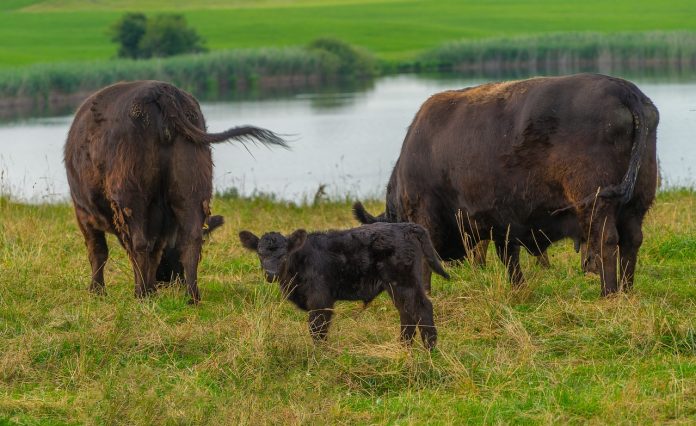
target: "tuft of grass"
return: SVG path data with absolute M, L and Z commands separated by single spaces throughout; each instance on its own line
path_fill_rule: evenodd
M 309 336 L 305 314 L 283 300 L 277 287 L 263 281 L 256 256 L 243 250 L 236 237 L 241 228 L 254 231 L 344 228 L 355 226 L 349 201 L 327 201 L 299 206 L 262 198 L 245 199 L 231 194 L 213 199 L 213 212 L 224 215 L 227 223 L 208 240 L 199 270 L 203 302 L 198 307 L 187 306 L 184 288 L 166 287 L 145 301 L 134 300 L 131 265 L 114 238 L 109 237 L 110 259 L 106 266 L 107 297 L 88 295 L 89 267 L 82 239 L 69 205 L 26 205 L 0 198 L 0 398 L 0 422 L 130 424 L 191 423 L 292 424 L 315 423 L 689 423 L 696 415 L 696 269 L 691 242 L 696 238 L 696 194 L 691 190 L 674 190 L 661 193 L 646 219 L 634 292 L 600 299 L 598 278 L 581 274 L 579 258 L 568 241 L 550 248 L 551 269 L 540 269 L 529 255 L 522 258 L 528 286 L 511 290 L 504 267 L 490 255 L 487 268 L 472 268 L 466 261 L 447 265 L 453 280 L 435 279 L 432 296 L 439 335 L 438 348 L 430 354 L 419 342 L 409 349 L 398 343 L 398 313 L 384 294 L 366 308 L 357 303 L 339 302 L 327 343 L 315 345 Z M 369 211 L 379 211 L 383 202 L 367 202 Z

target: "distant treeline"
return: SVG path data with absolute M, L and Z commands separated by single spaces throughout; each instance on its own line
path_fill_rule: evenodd
M 305 47 L 232 50 L 158 59 L 137 60 L 121 59 L 100 62 L 47 64 L 0 71 L 0 116 L 16 116 L 22 112 L 40 113 L 75 107 L 89 93 L 101 87 L 121 80 L 152 79 L 169 81 L 205 99 L 223 98 L 256 90 L 319 88 L 336 81 L 370 79 L 380 74 L 403 72 L 453 71 L 470 75 L 499 76 L 521 73 L 528 75 L 538 73 L 567 73 L 581 71 L 614 72 L 661 73 L 682 75 L 696 71 L 696 32 L 646 32 L 609 34 L 587 33 L 563 33 L 514 38 L 502 38 L 453 42 L 424 53 L 413 61 L 396 63 L 377 60 L 371 53 L 336 40 L 320 39 Z

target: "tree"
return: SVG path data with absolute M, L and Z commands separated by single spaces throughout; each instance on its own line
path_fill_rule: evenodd
M 145 15 L 141 13 L 127 13 L 117 22 L 111 28 L 112 36 L 111 41 L 121 44 L 118 51 L 118 57 L 133 58 L 141 57 L 140 53 L 139 44 L 146 30 L 147 19 Z
M 145 33 L 139 44 L 140 50 L 145 57 L 163 57 L 186 53 L 193 53 L 202 52 L 206 50 L 203 46 L 201 38 L 194 29 L 188 27 L 185 19 L 182 15 L 168 14 L 164 14 L 156 16 L 148 21 Z
M 353 46 L 343 41 L 330 38 L 320 38 L 313 41 L 309 44 L 309 49 L 317 50 L 329 56 L 336 64 L 338 76 L 346 77 L 373 77 L 377 72 L 377 64 L 375 59 L 369 52 Z
M 186 53 L 194 53 L 206 51 L 202 39 L 193 28 L 188 28 L 184 15 L 166 14 L 157 15 L 150 19 L 140 13 L 126 13 L 112 28 L 112 41 L 120 44 L 118 52 L 119 57 L 136 58 L 163 57 Z

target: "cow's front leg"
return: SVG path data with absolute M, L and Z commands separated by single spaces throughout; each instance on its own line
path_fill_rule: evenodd
M 496 241 L 495 243 L 496 251 L 498 256 L 506 267 L 508 272 L 508 277 L 514 288 L 525 283 L 520 264 L 520 245 L 502 241 Z

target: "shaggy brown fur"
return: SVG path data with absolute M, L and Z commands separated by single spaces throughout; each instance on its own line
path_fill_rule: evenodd
M 91 291 L 104 294 L 103 268 L 109 254 L 104 232 L 114 233 L 128 253 L 134 272 L 136 297 L 142 297 L 155 290 L 155 275 L 163 253 L 168 245 L 179 252 L 192 303 L 200 301 L 197 280 L 197 268 L 200 257 L 204 223 L 210 214 L 209 204 L 212 193 L 212 161 L 210 144 L 230 140 L 255 140 L 263 143 L 285 146 L 285 142 L 272 132 L 251 126 L 235 128 L 219 133 L 207 133 L 205 122 L 198 103 L 191 95 L 167 83 L 155 81 L 134 81 L 115 84 L 100 90 L 85 101 L 79 108 L 69 132 L 64 151 L 68 180 L 79 226 L 84 236 L 92 269 Z
M 499 258 L 507 265 L 510 279 L 515 285 L 524 282 L 519 263 L 520 246 L 539 256 L 554 241 L 569 237 L 585 250 L 586 269 L 600 272 L 603 296 L 632 286 L 638 250 L 642 242 L 641 222 L 654 199 L 656 187 L 656 134 L 658 111 L 649 99 L 633 84 L 624 80 L 596 74 L 580 74 L 570 76 L 534 79 L 492 84 L 434 95 L 424 103 L 411 124 L 388 186 L 385 212 L 377 217 L 370 216 L 358 202 L 355 207 L 357 219 L 395 222 L 410 221 L 423 225 L 429 232 L 439 254 L 446 259 L 460 259 L 467 254 L 460 232 L 460 225 L 472 246 L 481 240 L 493 238 Z

